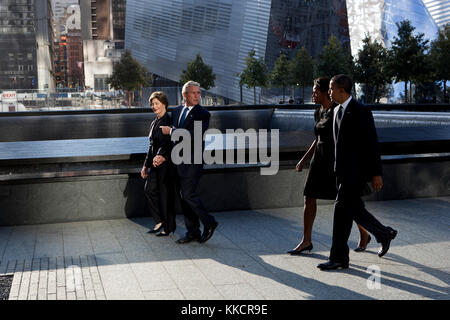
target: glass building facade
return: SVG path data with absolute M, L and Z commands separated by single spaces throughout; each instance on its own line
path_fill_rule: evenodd
M 382 43 L 389 48 L 393 39 L 397 34 L 397 28 L 396 23 L 408 19 L 415 28 L 414 33 L 424 33 L 424 38 L 432 40 L 437 36 L 438 27 L 423 0 L 347 0 L 347 4 L 352 54 L 355 56 L 362 45 L 362 40 L 366 34 L 370 34 L 372 38 Z
M 195 56 L 200 53 L 205 63 L 213 67 L 213 71 L 216 75 L 216 87 L 209 91 L 234 100 L 239 100 L 240 94 L 239 81 L 236 75 L 244 68 L 245 58 L 250 50 L 255 49 L 257 57 L 264 57 L 267 38 L 267 31 L 271 0 L 175 0 L 171 1 L 163 0 L 155 0 L 150 3 L 134 0 L 127 0 L 125 46 L 150 72 L 174 81 L 179 81 L 182 70 L 186 68 L 188 62 L 194 60 Z M 244 95 L 249 94 L 244 88 Z
M 433 19 L 438 26 L 438 27 L 442 27 L 444 25 L 448 23 L 450 23 L 450 0 L 423 0 L 424 3 Z
M 0 89 L 49 89 L 54 88 L 52 57 L 52 33 L 51 20 L 52 14 L 50 0 L 0 0 L 0 55 L 2 58 L 0 62 Z
M 127 0 L 125 46 L 150 72 L 174 81 L 179 81 L 182 70 L 186 68 L 188 62 L 194 60 L 196 55 L 200 53 L 205 63 L 212 66 L 216 77 L 216 87 L 209 91 L 239 102 L 240 98 L 239 74 L 245 67 L 245 59 L 251 50 L 255 50 L 257 58 L 263 58 L 270 70 L 281 52 L 292 58 L 300 47 L 305 45 L 312 55 L 316 56 L 331 34 L 335 34 L 349 49 L 349 39 L 345 0 L 216 0 L 153 0 L 150 5 L 146 2 L 135 0 Z M 243 86 L 242 96 L 244 103 L 253 103 L 253 91 Z
M 216 77 L 216 87 L 211 92 L 236 101 L 240 100 L 239 74 L 245 67 L 245 59 L 251 50 L 255 50 L 257 58 L 263 58 L 271 71 L 277 58 L 283 53 L 292 58 L 301 47 L 305 46 L 309 53 L 316 59 L 331 35 L 335 35 L 341 42 L 343 46 L 355 56 L 362 45 L 362 40 L 367 33 L 388 47 L 397 33 L 396 23 L 406 19 L 410 20 L 417 32 L 424 33 L 426 38 L 431 40 L 436 37 L 438 27 L 436 17 L 445 17 L 446 1 L 416 0 L 170 0 L 155 0 L 149 1 L 127 0 L 125 46 L 150 72 L 178 83 L 183 69 L 200 53 L 205 63 L 212 66 Z M 243 87 L 242 97 L 244 103 L 253 103 L 253 91 Z M 440 9 L 430 14 L 432 8 L 436 8 L 438 1 Z

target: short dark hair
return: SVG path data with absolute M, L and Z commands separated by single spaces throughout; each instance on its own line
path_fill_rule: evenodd
M 344 89 L 346 93 L 351 94 L 351 92 L 353 84 L 352 80 L 348 75 L 342 74 L 338 74 L 340 75 L 333 76 L 331 80 L 332 81 L 333 81 L 338 88 L 342 88 Z
M 149 100 L 150 106 L 151 104 L 151 103 L 154 98 L 158 99 L 161 103 L 165 105 L 166 109 L 167 109 L 168 104 L 168 100 L 166 94 L 164 92 L 160 91 L 155 91 L 157 92 L 153 92 L 150 97 Z
M 321 77 L 314 80 L 314 85 L 318 87 L 321 92 L 327 92 L 329 89 L 329 85 L 330 79 L 327 77 Z

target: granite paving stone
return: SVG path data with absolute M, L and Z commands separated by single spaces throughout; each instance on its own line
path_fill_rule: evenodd
M 450 294 L 450 238 L 448 226 L 450 219 L 450 197 L 366 202 L 368 209 L 383 223 L 397 228 L 399 233 L 387 255 L 380 259 L 377 254 L 380 245 L 373 240 L 364 253 L 353 252 L 359 240 L 359 231 L 354 223 L 348 244 L 350 248 L 350 269 L 327 272 L 320 271 L 316 266 L 328 259 L 331 243 L 333 203 L 319 203 L 313 231 L 314 250 L 298 256 L 292 256 L 285 253 L 301 242 L 303 223 L 302 207 L 264 209 L 213 213 L 220 225 L 213 236 L 207 243 L 193 242 L 179 246 L 175 241 L 186 233 L 182 215 L 177 217 L 177 229 L 174 235 L 162 238 L 146 233 L 154 224 L 152 217 L 61 223 L 54 224 L 0 227 L 0 274 L 14 274 L 9 300 L 31 300 L 35 299 L 62 300 L 169 299 L 179 300 L 234 299 L 264 299 L 287 300 L 320 299 L 380 300 L 393 299 L 449 300 Z

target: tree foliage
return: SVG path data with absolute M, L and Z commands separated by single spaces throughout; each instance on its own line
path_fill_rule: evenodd
M 254 104 L 256 104 L 256 87 L 267 87 L 269 78 L 267 67 L 263 59 L 261 58 L 258 59 L 255 57 L 256 53 L 254 50 L 251 50 L 246 58 L 246 67 L 240 74 L 240 78 L 239 85 L 245 85 L 249 88 L 254 88 Z
M 304 88 L 307 86 L 311 86 L 313 85 L 316 62 L 310 55 L 305 47 L 302 47 L 297 53 L 291 62 L 291 68 L 293 86 L 298 85 L 302 88 L 302 97 L 304 101 Z
M 125 90 L 128 94 L 128 104 L 131 105 L 134 90 L 140 89 L 144 86 L 146 87 L 151 85 L 152 79 L 152 75 L 136 60 L 132 56 L 130 51 L 126 50 L 122 56 L 119 62 L 114 65 L 114 69 L 112 75 L 105 82 L 116 90 Z
M 392 42 L 391 48 L 388 52 L 388 68 L 390 71 L 396 82 L 405 82 L 405 102 L 408 102 L 408 82 L 413 81 L 419 82 L 424 80 L 428 76 L 430 68 L 427 64 L 426 50 L 428 49 L 428 40 L 424 40 L 424 33 L 413 35 L 414 28 L 409 20 L 404 20 L 399 23 L 396 23 L 397 29 L 397 35 Z
M 276 60 L 274 68 L 271 74 L 271 83 L 276 87 L 282 87 L 283 89 L 283 103 L 285 99 L 285 90 L 286 86 L 292 83 L 292 79 L 290 69 L 290 64 L 286 56 L 287 55 L 281 54 L 277 60 Z
M 431 61 L 435 71 L 434 80 L 441 81 L 443 82 L 444 90 L 444 102 L 447 102 L 447 97 L 446 92 L 447 90 L 446 83 L 450 78 L 450 23 L 448 23 L 439 30 L 437 39 L 431 43 L 431 49 L 430 51 Z
M 351 54 L 344 49 L 338 39 L 332 34 L 328 40 L 328 44 L 323 47 L 321 53 L 320 51 L 317 67 L 317 76 L 332 77 L 338 74 L 346 74 L 351 76 L 353 73 L 353 59 Z
M 182 74 L 180 80 L 181 83 L 185 83 L 190 80 L 195 81 L 199 83 L 201 87 L 207 90 L 215 86 L 215 82 L 216 76 L 213 72 L 212 67 L 204 63 L 200 53 L 197 55 L 195 60 L 188 62 L 186 70 L 182 70 Z
M 387 58 L 387 51 L 382 44 L 372 40 L 369 34 L 363 40 L 363 46 L 361 50 L 359 50 L 354 69 L 354 80 L 362 85 L 362 89 L 365 97 L 365 101 L 371 103 L 375 102 L 379 103 L 380 98 L 386 95 L 389 88 L 389 84 L 391 83 L 391 78 L 386 70 Z
M 151 86 L 152 77 L 144 67 L 136 60 L 132 56 L 129 50 L 125 51 L 120 60 L 117 64 L 115 64 L 113 73 L 106 81 L 110 86 L 117 90 L 125 90 L 130 91 L 135 90 L 141 87 L 141 85 L 146 86 Z

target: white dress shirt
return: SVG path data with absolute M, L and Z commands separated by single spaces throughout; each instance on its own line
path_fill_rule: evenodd
M 182 115 L 186 107 L 187 109 L 188 107 L 188 110 L 186 114 L 185 121 L 187 118 L 187 117 L 191 111 L 194 106 L 189 106 L 185 105 L 182 110 L 178 119 L 178 120 L 177 124 L 179 125 L 181 118 Z
M 337 114 L 340 107 L 342 106 L 343 110 L 342 111 L 342 115 L 341 122 L 342 120 L 346 109 L 348 105 L 352 98 L 352 96 L 351 96 L 343 103 L 338 105 L 334 108 L 333 125 L 333 134 L 335 145 L 337 141 L 337 138 L 334 133 L 335 133 L 335 127 Z
M 184 106 L 177 121 L 177 126 L 179 125 L 181 118 L 182 115 L 184 110 L 186 109 L 184 108 L 188 108 L 188 110 L 186 114 L 185 120 L 186 122 L 187 117 L 193 108 L 195 106 L 190 106 L 184 105 Z M 175 127 L 172 126 L 170 130 L 170 135 L 172 135 L 172 132 Z
M 338 105 L 334 108 L 333 125 L 333 134 L 335 146 L 335 153 L 334 170 L 336 170 L 336 166 L 337 148 L 337 138 L 335 135 L 335 131 L 336 119 L 339 108 L 342 106 L 342 113 L 341 124 L 347 107 L 352 98 L 352 96 L 351 96 L 343 103 Z

